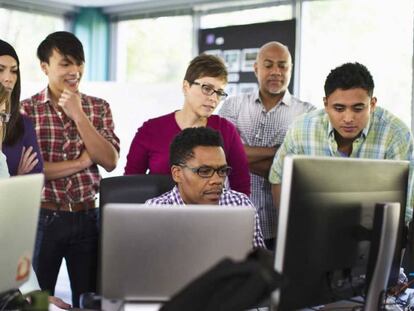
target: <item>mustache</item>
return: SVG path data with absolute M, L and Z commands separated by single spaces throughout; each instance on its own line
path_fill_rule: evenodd
M 209 189 L 203 192 L 206 194 L 222 194 L 223 192 L 224 187 L 218 187 L 210 189 Z

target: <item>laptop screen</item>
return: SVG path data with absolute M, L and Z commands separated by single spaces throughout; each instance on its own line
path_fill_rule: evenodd
M 225 257 L 236 259 L 243 259 L 252 248 L 255 209 L 248 207 L 187 205 L 183 206 L 153 206 L 138 204 L 108 204 L 103 208 L 102 231 L 102 256 L 101 275 L 102 295 L 106 298 L 133 301 L 165 301 L 181 288 Z
M 42 187 L 43 187 L 43 174 L 34 174 L 32 175 L 18 176 L 0 180 L 0 247 L 1 251 L 0 258 L 0 293 L 17 288 L 28 279 L 30 271 L 31 262 L 35 239 Z

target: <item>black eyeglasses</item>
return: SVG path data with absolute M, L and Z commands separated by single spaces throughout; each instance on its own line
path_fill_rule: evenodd
M 229 166 L 223 166 L 218 168 L 214 168 L 209 166 L 202 166 L 193 168 L 188 166 L 184 164 L 179 164 L 180 168 L 181 167 L 187 168 L 202 178 L 211 178 L 214 174 L 216 171 L 219 177 L 226 177 L 230 175 L 232 168 Z
M 201 87 L 201 90 L 204 95 L 209 96 L 213 95 L 214 93 L 217 94 L 218 99 L 220 100 L 225 99 L 228 95 L 228 94 L 221 90 L 216 90 L 210 85 L 206 84 L 202 84 L 198 82 L 194 81 L 189 83 L 192 84 L 197 85 Z

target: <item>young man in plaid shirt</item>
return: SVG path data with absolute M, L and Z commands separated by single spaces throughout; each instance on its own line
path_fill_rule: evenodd
M 109 172 L 115 168 L 119 157 L 119 139 L 115 134 L 111 111 L 107 102 L 102 99 L 81 94 L 78 89 L 84 70 L 84 53 L 82 44 L 72 33 L 60 31 L 50 34 L 39 45 L 37 52 L 42 70 L 48 78 L 48 87 L 22 102 L 22 108 L 33 121 L 44 162 L 46 181 L 41 205 L 33 264 L 42 290 L 48 290 L 53 295 L 57 277 L 62 259 L 65 258 L 71 285 L 73 307 L 79 307 L 79 294 L 96 291 L 98 228 L 98 211 L 95 207 L 95 196 L 98 190 L 100 179 L 98 164 Z
M 172 177 L 177 184 L 171 191 L 167 192 L 160 196 L 146 201 L 146 204 L 161 205 L 210 204 L 229 206 L 244 206 L 254 208 L 249 198 L 243 193 L 228 189 L 224 185 L 226 179 L 231 172 L 231 168 L 227 164 L 222 139 L 219 132 L 207 127 L 186 128 L 176 136 L 170 146 L 170 164 Z M 265 247 L 258 217 L 256 212 L 255 217 L 255 229 L 252 243 L 254 247 Z

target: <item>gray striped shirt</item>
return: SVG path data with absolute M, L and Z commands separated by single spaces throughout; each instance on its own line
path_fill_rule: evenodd
M 313 105 L 299 100 L 286 91 L 281 101 L 268 112 L 262 104 L 259 95 L 259 90 L 258 92 L 243 94 L 228 98 L 223 104 L 218 114 L 227 119 L 233 123 L 238 130 L 243 143 L 249 146 L 256 147 L 273 147 L 282 143 L 289 126 L 297 116 L 316 109 Z M 275 238 L 276 232 L 276 220 L 277 214 L 273 204 L 271 192 L 271 186 L 267 179 L 251 173 L 251 199 L 258 212 L 263 234 L 265 239 Z

